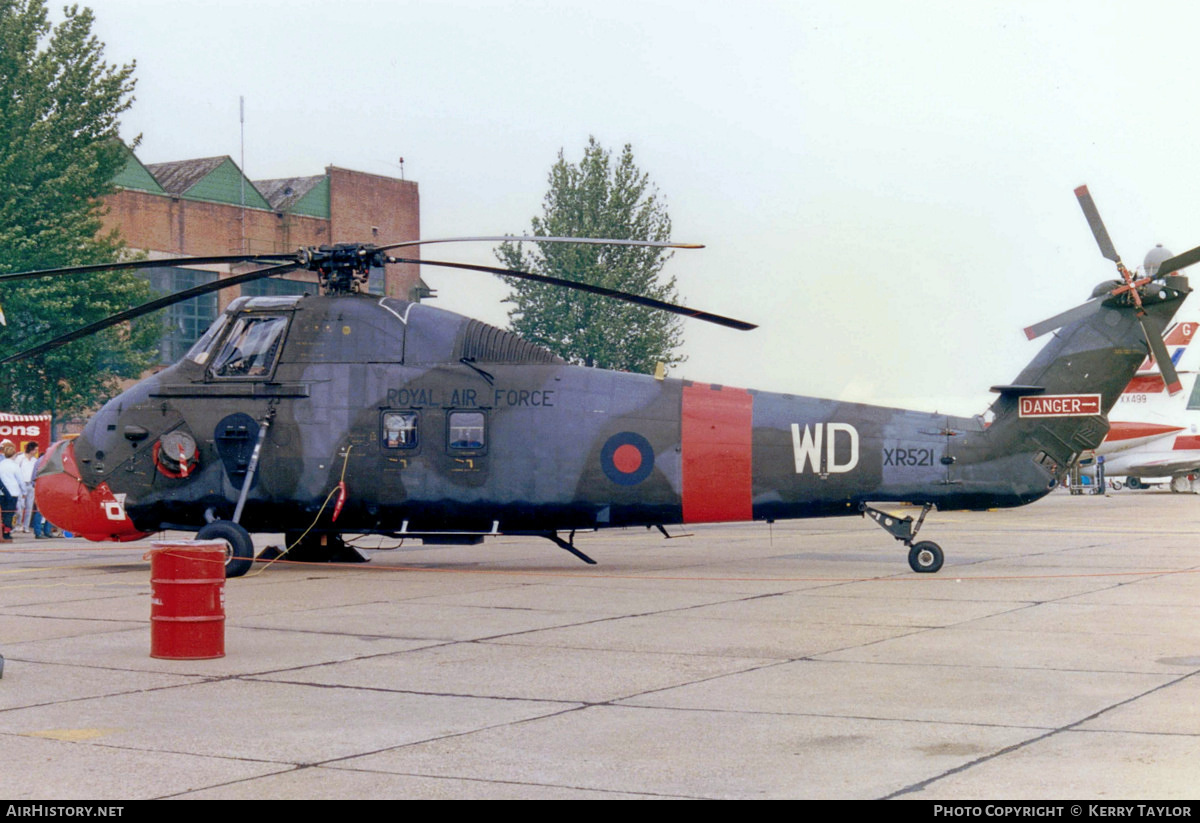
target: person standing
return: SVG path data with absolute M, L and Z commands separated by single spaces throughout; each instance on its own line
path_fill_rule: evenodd
M 22 452 L 16 459 L 19 470 L 19 476 L 21 487 L 21 494 L 18 504 L 14 525 L 17 531 L 27 533 L 30 528 L 35 509 L 35 494 L 33 482 L 34 471 L 38 457 L 38 446 L 36 442 L 31 441 L 26 443 Z
M 19 468 L 15 459 L 16 447 L 12 441 L 6 439 L 0 443 L 0 450 L 4 459 L 0 461 L 0 523 L 2 523 L 2 540 L 11 541 L 12 526 L 21 489 Z

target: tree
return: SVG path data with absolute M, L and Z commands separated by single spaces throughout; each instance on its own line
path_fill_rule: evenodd
M 607 298 L 522 280 L 511 280 L 510 329 L 527 339 L 550 349 L 572 363 L 645 373 L 653 372 L 658 361 L 668 365 L 684 361 L 675 351 L 682 341 L 679 316 Z M 530 235 L 587 237 L 668 241 L 672 222 L 649 177 L 635 166 L 631 146 L 626 144 L 617 161 L 592 137 L 579 164 L 568 163 L 561 150 L 549 176 L 549 189 L 543 201 L 543 217 L 533 217 Z M 519 243 L 505 243 L 496 250 L 497 257 L 507 267 L 612 288 L 673 303 L 679 302 L 674 278 L 662 276 L 662 268 L 671 255 L 658 248 L 540 243 L 533 252 L 525 252 Z
M 50 25 L 44 0 L 0 0 L 0 273 L 116 261 L 124 248 L 116 232 L 101 234 L 104 195 L 113 192 L 112 180 L 127 160 L 128 151 L 118 139 L 118 117 L 132 105 L 134 63 L 119 67 L 103 61 L 103 46 L 91 33 L 93 17 L 89 9 L 68 8 L 61 23 Z M 0 408 L 29 412 L 77 412 L 94 405 L 115 390 L 118 378 L 138 375 L 151 361 L 147 353 L 160 330 L 150 323 L 115 328 L 0 372 Z M 0 290 L 0 301 L 9 324 L 0 331 L 0 349 L 9 354 L 148 299 L 148 284 L 128 271 L 96 275 L 73 275 L 17 282 Z

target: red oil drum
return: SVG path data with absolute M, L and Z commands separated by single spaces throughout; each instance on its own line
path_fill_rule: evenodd
M 172 542 L 154 542 L 150 553 L 151 567 L 151 657 L 184 660 L 224 657 L 224 596 L 226 545 L 222 540 L 181 540 Z

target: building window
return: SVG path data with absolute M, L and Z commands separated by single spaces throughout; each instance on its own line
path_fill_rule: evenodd
M 168 307 L 162 312 L 163 332 L 159 344 L 160 353 L 159 363 L 170 364 L 180 360 L 218 316 L 218 292 L 211 292 Z M 167 295 L 215 281 L 218 276 L 215 272 L 168 266 L 145 268 L 139 273 L 149 280 L 153 292 L 157 295 Z
M 374 295 L 383 296 L 385 293 L 385 285 L 386 279 L 385 270 L 381 267 L 370 267 L 368 275 L 368 293 Z
M 318 291 L 318 284 L 314 282 L 281 279 L 274 277 L 268 277 L 246 283 L 241 286 L 241 295 L 250 297 L 285 296 L 308 294 L 315 295 Z

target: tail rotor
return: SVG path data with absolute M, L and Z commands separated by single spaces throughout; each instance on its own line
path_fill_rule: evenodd
M 1123 263 L 1113 244 L 1088 188 L 1084 185 L 1075 189 L 1075 193 L 1103 257 L 1115 263 L 1121 280 L 1097 290 L 1096 296 L 1089 301 L 1025 329 L 1028 338 L 1032 339 L 1061 327 L 1087 318 L 1105 306 L 1122 305 L 1132 306 L 1136 312 L 1152 356 L 1158 366 L 1169 393 L 1175 395 L 1183 389 L 1162 337 L 1162 331 L 1146 313 L 1142 299 L 1154 293 L 1152 283 L 1200 260 L 1200 246 L 1181 254 L 1163 260 L 1139 280 Z

